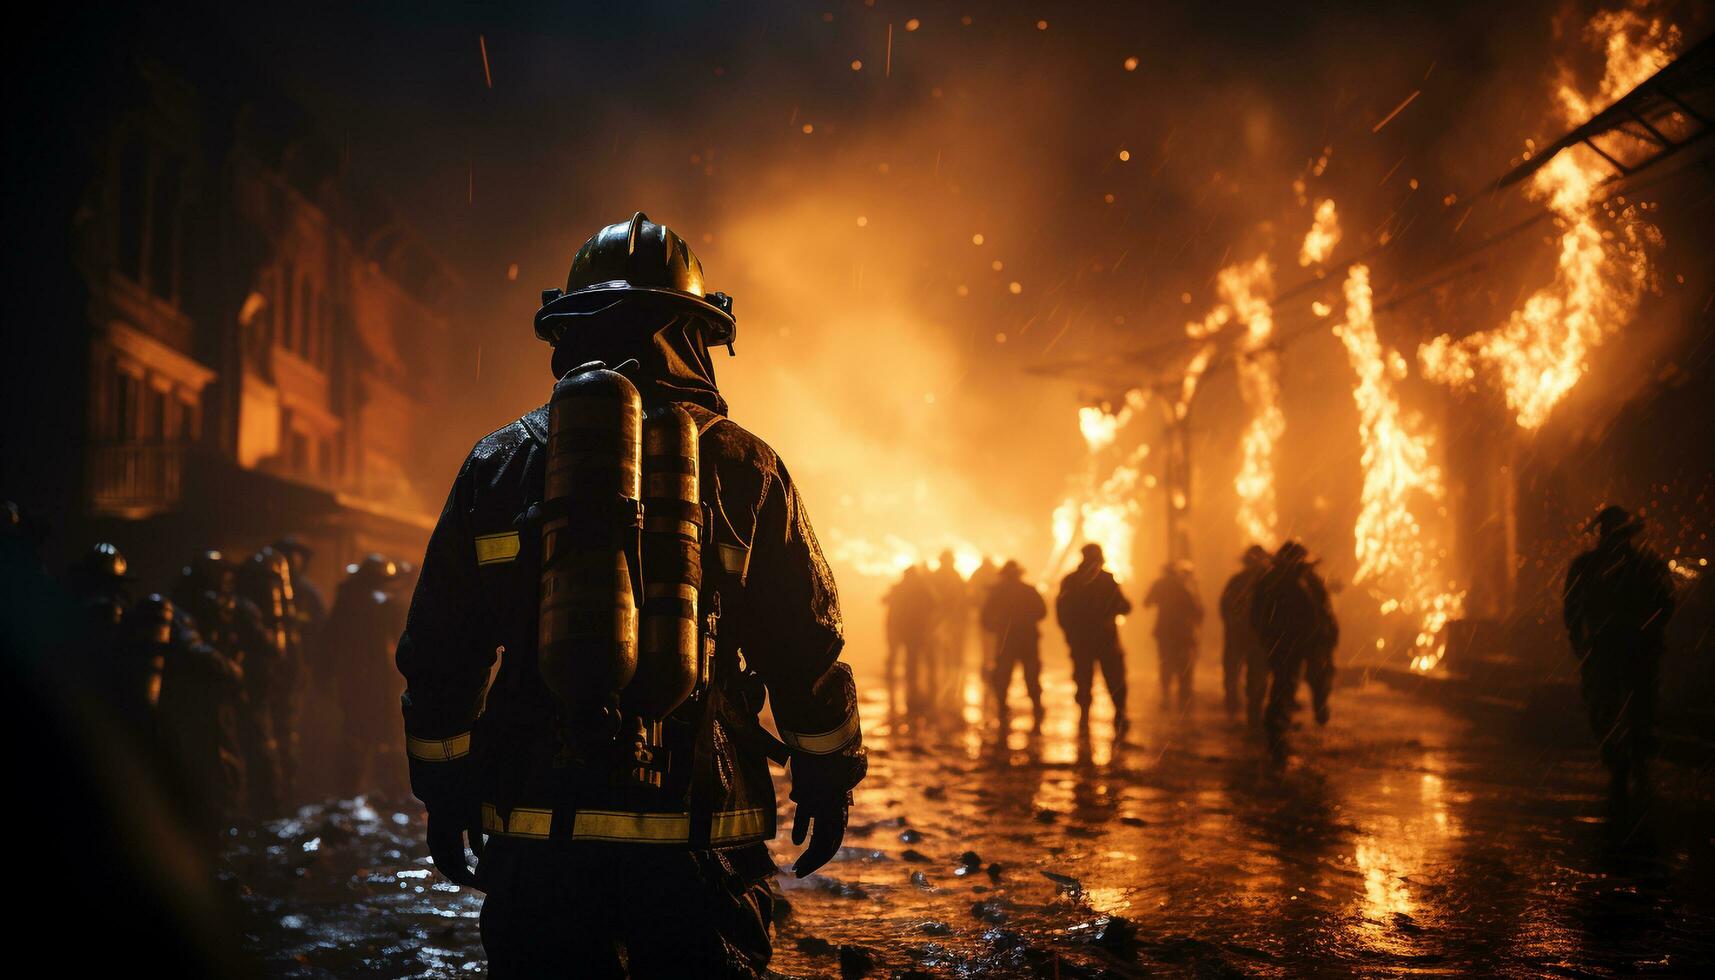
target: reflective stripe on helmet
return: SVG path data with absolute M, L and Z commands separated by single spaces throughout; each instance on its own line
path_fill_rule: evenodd
M 687 844 L 690 839 L 691 820 L 688 813 L 611 811 L 607 810 L 577 810 L 559 815 L 570 820 L 571 829 L 567 839 L 606 842 Z M 551 809 L 513 808 L 504 820 L 494 805 L 485 803 L 481 810 L 483 829 L 488 834 L 544 840 L 551 838 L 556 815 Z M 710 825 L 710 843 L 715 844 L 760 837 L 767 832 L 767 818 L 764 809 L 755 808 L 714 813 Z
M 412 759 L 425 762 L 444 762 L 463 758 L 469 754 L 471 746 L 471 733 L 466 732 L 443 739 L 424 739 L 411 736 L 407 737 L 407 754 Z
M 781 740 L 795 751 L 817 755 L 835 754 L 845 749 L 856 735 L 859 728 L 859 719 L 855 709 L 840 726 L 827 732 L 816 734 L 801 734 L 792 732 L 782 728 L 780 732 Z
M 513 561 L 520 552 L 520 537 L 517 531 L 475 536 L 474 540 L 477 565 L 486 565 Z

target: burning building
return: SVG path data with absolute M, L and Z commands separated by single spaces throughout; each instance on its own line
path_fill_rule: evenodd
M 272 88 L 233 64 L 171 54 L 171 46 L 116 53 L 101 92 L 122 94 L 69 121 L 77 132 L 74 155 L 43 176 L 31 211 L 46 225 L 61 220 L 66 262 L 39 292 L 30 356 L 8 358 L 6 386 L 19 407 L 6 413 L 6 493 L 47 526 L 52 557 L 61 562 L 96 539 L 118 542 L 146 582 L 157 582 L 197 547 L 251 549 L 291 530 L 319 549 L 321 573 L 371 550 L 415 559 L 437 510 L 447 452 L 429 437 L 446 417 L 451 363 L 469 363 L 452 321 L 461 298 L 460 278 L 375 190 L 347 177 L 341 148 Z

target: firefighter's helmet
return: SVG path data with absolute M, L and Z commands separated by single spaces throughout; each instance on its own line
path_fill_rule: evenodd
M 181 580 L 187 588 L 194 592 L 211 592 L 223 594 L 233 591 L 235 569 L 233 563 L 219 550 L 209 549 L 196 554 L 181 570 Z
M 1615 505 L 1606 505 L 1586 524 L 1586 531 L 1596 533 L 1602 538 L 1617 537 L 1629 537 L 1642 531 L 1644 525 L 1640 519 L 1622 507 Z
M 79 562 L 76 571 L 80 579 L 89 583 L 104 582 L 119 582 L 130 581 L 131 577 L 128 573 L 128 562 L 120 550 L 112 543 L 102 542 L 95 545 L 85 553 Z
M 643 212 L 636 212 L 630 220 L 607 225 L 586 241 L 573 258 L 565 289 L 543 290 L 543 305 L 534 318 L 537 338 L 557 345 L 568 330 L 585 318 L 596 316 L 621 303 L 651 302 L 696 316 L 705 323 L 705 341 L 710 345 L 730 345 L 737 335 L 730 296 L 706 292 L 702 264 L 683 238 L 664 225 L 651 222 Z
M 371 553 L 366 555 L 360 562 L 347 564 L 346 573 L 355 580 L 371 588 L 379 588 L 384 583 L 396 577 L 399 571 L 397 563 L 378 553 Z

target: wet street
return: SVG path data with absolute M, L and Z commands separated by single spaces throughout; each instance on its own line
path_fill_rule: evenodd
M 1116 748 L 1099 698 L 1092 735 L 1078 737 L 1068 676 L 1047 677 L 1050 714 L 1044 735 L 1027 735 L 1028 705 L 1017 702 L 1009 735 L 982 721 L 922 732 L 892 721 L 873 686 L 864 707 L 872 774 L 859 789 L 845 848 L 824 871 L 803 882 L 784 875 L 775 967 L 784 976 L 1249 976 L 1471 974 L 1515 976 L 1706 975 L 1715 960 L 1715 788 L 1704 769 L 1662 764 L 1653 801 L 1609 820 L 1604 779 L 1588 741 L 1551 742 L 1471 721 L 1377 684 L 1337 689 L 1331 725 L 1295 733 L 1295 755 L 1283 772 L 1268 767 L 1260 743 L 1224 718 L 1208 678 L 1189 724 L 1159 717 L 1150 688 L 1138 683 L 1131 736 Z M 278 976 L 442 977 L 481 974 L 477 895 L 443 883 L 428 864 L 417 807 L 371 800 L 305 808 L 298 817 L 237 840 L 225 874 L 245 883 L 248 940 Z M 783 831 L 774 853 L 783 866 L 796 854 Z

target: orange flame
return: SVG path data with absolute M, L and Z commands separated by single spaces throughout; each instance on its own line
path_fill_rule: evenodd
M 1597 221 L 1602 202 L 1597 192 L 1609 173 L 1605 161 L 1580 145 L 1560 153 L 1532 176 L 1530 194 L 1547 202 L 1561 230 L 1555 278 L 1527 299 L 1502 326 L 1457 340 L 1444 334 L 1421 346 L 1417 355 L 1424 376 L 1447 385 L 1474 386 L 1480 368 L 1494 373 L 1519 427 L 1537 430 L 1586 373 L 1588 355 L 1632 319 L 1651 276 L 1646 247 L 1660 244 L 1659 232 L 1645 223 L 1634 205 L 1613 211 L 1618 228 L 1606 233 Z M 1569 125 L 1579 124 L 1667 65 L 1680 41 L 1678 29 L 1630 10 L 1600 12 L 1588 24 L 1586 37 L 1604 42 L 1607 67 L 1594 95 L 1586 99 L 1563 65 L 1556 97 Z
M 1364 474 L 1360 512 L 1353 530 L 1358 568 L 1353 580 L 1388 592 L 1381 605 L 1382 613 L 1398 612 L 1417 617 L 1418 628 L 1411 667 L 1424 672 L 1438 664 L 1446 650 L 1438 635 L 1448 620 L 1461 614 L 1464 591 L 1454 591 L 1439 569 L 1444 552 L 1433 543 L 1413 507 L 1439 506 L 1446 494 L 1439 467 L 1430 462 L 1434 439 L 1422 430 L 1420 420 L 1404 415 L 1393 385 L 1407 374 L 1406 360 L 1396 351 L 1383 349 L 1376 330 L 1368 268 L 1362 264 L 1352 266 L 1345 284 L 1346 320 L 1333 329 L 1344 345 L 1357 379 L 1352 392 L 1360 415 L 1361 463 Z
M 1150 449 L 1144 442 L 1123 453 L 1103 477 L 1103 464 L 1115 449 L 1119 434 L 1147 402 L 1147 394 L 1140 390 L 1129 391 L 1124 404 L 1115 412 L 1089 405 L 1079 410 L 1079 422 L 1090 464 L 1075 490 L 1059 503 L 1052 518 L 1053 554 L 1041 573 L 1041 584 L 1047 584 L 1073 564 L 1076 549 L 1087 541 L 1101 545 L 1108 566 L 1119 581 L 1128 581 L 1133 573 L 1132 557 L 1139 511 L 1138 489 L 1147 481 L 1141 469 Z

